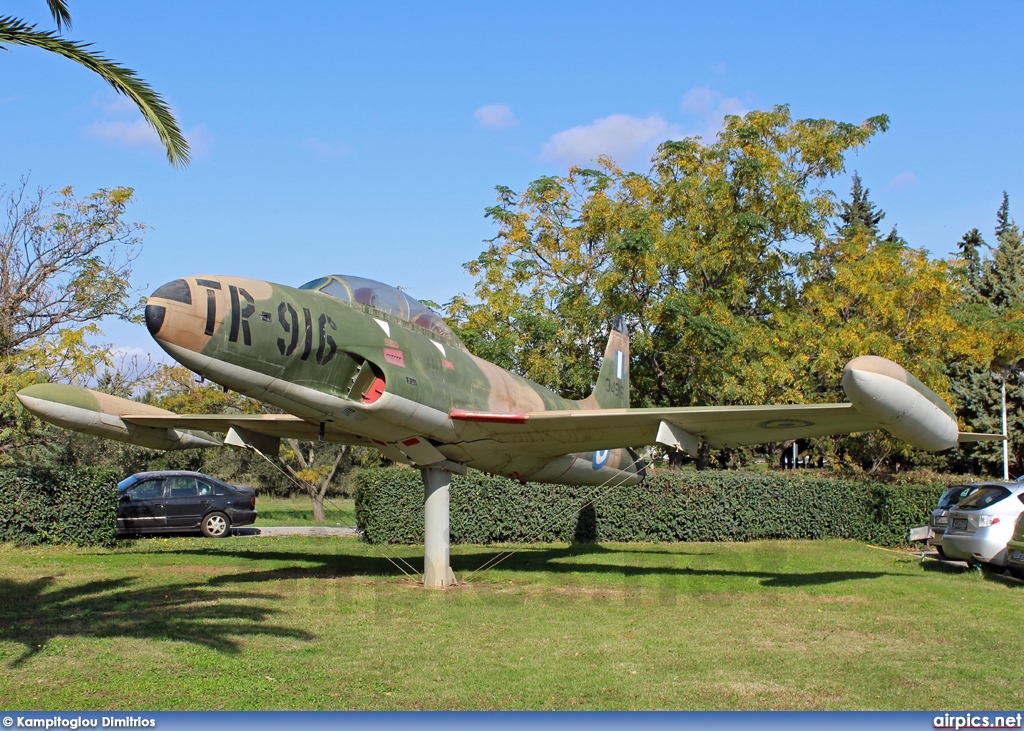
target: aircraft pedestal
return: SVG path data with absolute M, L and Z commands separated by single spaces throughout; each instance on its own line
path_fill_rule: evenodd
M 425 588 L 444 588 L 457 583 L 450 565 L 450 493 L 451 471 L 439 468 L 428 467 L 421 470 L 425 494 L 425 540 L 423 584 Z

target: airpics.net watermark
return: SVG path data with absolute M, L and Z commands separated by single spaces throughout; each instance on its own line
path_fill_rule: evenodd
M 933 727 L 937 729 L 997 729 L 1001 728 L 1012 729 L 1022 729 L 1022 713 L 1010 714 L 979 715 L 970 713 L 962 714 L 953 714 L 947 713 L 935 717 L 933 721 Z
M 20 716 L 15 717 L 7 716 L 3 717 L 3 727 L 9 728 L 60 729 L 66 729 L 73 731 L 80 729 L 105 728 L 156 728 L 156 719 L 137 716 L 104 716 L 97 718 L 89 718 L 77 716 L 57 716 L 41 718 L 28 718 Z

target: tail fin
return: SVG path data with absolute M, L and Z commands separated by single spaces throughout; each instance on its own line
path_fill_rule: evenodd
M 594 392 L 580 403 L 581 409 L 618 408 L 628 408 L 630 404 L 629 383 L 629 365 L 630 343 L 624 317 L 616 316 L 613 320 L 609 337 Z

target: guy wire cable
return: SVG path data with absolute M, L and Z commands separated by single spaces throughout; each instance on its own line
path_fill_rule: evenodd
M 558 524 L 568 515 L 574 512 L 578 512 L 600 499 L 613 490 L 623 485 L 629 476 L 625 476 L 617 483 L 609 486 L 610 482 L 619 476 L 613 475 L 603 483 L 595 488 L 587 501 L 577 507 L 573 506 L 559 514 L 545 526 L 523 541 L 516 548 L 500 552 L 469 574 L 463 581 L 467 581 L 478 573 L 489 570 L 493 568 L 522 549 L 527 543 L 531 542 L 548 530 Z M 644 454 L 637 457 L 630 466 L 635 466 L 646 460 L 653 451 L 653 447 L 648 447 Z M 594 494 L 608 486 L 601 494 Z

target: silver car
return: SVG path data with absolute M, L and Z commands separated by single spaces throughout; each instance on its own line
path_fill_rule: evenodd
M 1024 484 L 1016 482 L 991 482 L 977 484 L 978 489 L 964 499 L 948 513 L 948 524 L 943 539 L 943 552 L 949 558 L 963 560 L 971 564 L 977 563 L 1003 568 L 1007 566 L 1006 544 L 1012 537 L 1016 519 L 1024 510 Z
M 936 549 L 940 555 L 945 556 L 944 550 L 942 546 L 945 531 L 948 524 L 948 512 L 962 500 L 978 489 L 979 484 L 968 484 L 953 486 L 941 495 L 936 508 L 931 514 L 930 525 L 933 535 L 928 541 L 928 545 Z

